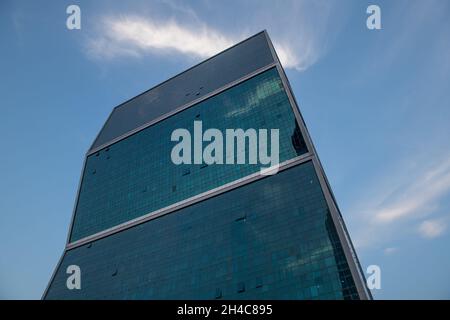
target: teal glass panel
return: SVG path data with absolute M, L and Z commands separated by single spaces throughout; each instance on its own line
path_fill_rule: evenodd
M 279 129 L 279 157 L 282 162 L 308 152 L 277 70 L 273 68 L 244 82 L 172 116 L 87 157 L 85 168 L 71 232 L 71 242 L 99 232 L 223 185 L 259 171 L 260 165 L 192 165 L 175 165 L 171 160 L 171 150 L 178 142 L 171 142 L 171 135 L 174 130 L 180 128 L 188 129 L 193 136 L 194 121 L 202 121 L 203 131 L 212 128 L 220 129 L 224 134 L 226 129 Z
M 47 293 L 46 299 L 359 299 L 358 295 L 312 162 L 307 162 L 198 203 L 66 252 Z M 81 270 L 81 290 L 69 290 L 66 286 L 66 270 L 69 265 L 78 265 Z

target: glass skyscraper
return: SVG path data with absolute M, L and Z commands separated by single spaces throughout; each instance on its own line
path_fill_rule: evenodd
M 116 107 L 112 112 L 86 155 L 66 247 L 44 294 L 43 299 L 371 299 L 370 292 L 366 289 L 364 277 L 343 221 L 286 77 L 267 33 L 263 31 Z M 171 141 L 171 133 L 178 128 L 185 128 L 193 133 L 194 121 L 202 121 L 203 128 L 216 128 L 222 131 L 231 128 L 279 129 L 279 173 L 267 176 L 260 174 L 260 164 L 174 164 L 171 160 L 171 150 L 176 143 Z M 66 286 L 67 268 L 71 265 L 79 266 L 81 273 L 81 289 L 70 289 Z

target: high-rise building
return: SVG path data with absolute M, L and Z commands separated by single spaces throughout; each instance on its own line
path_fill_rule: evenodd
M 86 155 L 66 247 L 44 294 L 45 299 L 371 299 L 364 277 L 340 213 L 284 72 L 267 33 L 263 31 L 114 108 Z M 174 145 L 170 135 L 178 128 L 185 128 L 194 134 L 194 124 L 200 120 L 204 129 L 215 128 L 224 132 L 229 128 L 279 129 L 279 172 L 274 175 L 261 175 L 259 164 L 174 164 L 170 156 Z M 68 267 L 75 265 L 80 269 L 80 289 L 67 288 Z

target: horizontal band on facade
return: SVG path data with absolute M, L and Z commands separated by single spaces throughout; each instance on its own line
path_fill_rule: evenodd
M 262 179 L 270 177 L 266 175 L 261 175 L 260 171 L 227 184 L 200 194 L 152 212 L 105 230 L 73 242 L 66 245 L 66 250 L 69 250 L 97 240 L 135 226 L 146 222 L 156 218 L 173 212 L 185 207 L 193 204 L 221 194 L 252 182 Z M 307 153 L 298 157 L 285 161 L 279 165 L 279 172 L 311 160 L 313 158 L 313 154 Z
M 88 157 L 93 154 L 97 152 L 131 136 L 141 131 L 178 113 L 212 97 L 243 82 L 268 70 L 277 66 L 278 62 L 273 62 L 238 79 L 223 86 L 200 98 L 179 107 L 172 111 L 167 113 L 140 126 L 112 140 L 93 149 L 88 150 L 85 157 Z

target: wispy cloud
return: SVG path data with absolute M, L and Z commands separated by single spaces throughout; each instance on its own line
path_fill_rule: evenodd
M 152 8 L 146 8 L 151 12 L 125 13 L 118 15 L 110 14 L 99 18 L 95 32 L 91 33 L 85 47 L 88 56 L 102 61 L 126 57 L 141 58 L 151 54 L 163 54 L 174 53 L 202 59 L 209 57 L 265 28 L 269 31 L 278 55 L 284 67 L 304 71 L 316 63 L 325 52 L 343 23 L 334 21 L 334 13 L 343 6 L 338 2 L 318 1 L 313 2 L 298 0 L 285 2 L 281 5 L 274 5 L 272 1 L 260 1 L 257 6 L 238 1 L 232 4 L 219 2 L 214 4 L 214 10 L 204 11 L 175 0 L 165 1 L 151 4 Z M 230 6 L 233 7 L 232 20 L 228 15 Z M 251 17 L 244 12 L 252 12 Z
M 134 57 L 141 57 L 149 53 L 164 53 L 173 52 L 200 58 L 207 58 L 227 48 L 249 36 L 251 34 L 242 34 L 238 36 L 229 36 L 202 23 L 192 26 L 181 24 L 174 19 L 164 22 L 159 22 L 148 17 L 130 16 L 108 17 L 103 19 L 100 31 L 96 36 L 89 39 L 87 45 L 87 52 L 91 57 L 103 59 L 111 59 L 125 56 Z M 284 66 L 288 68 L 300 68 L 299 59 L 291 48 L 275 43 L 276 50 Z
M 419 212 L 429 211 L 436 206 L 435 200 L 447 192 L 450 188 L 450 161 L 447 161 L 435 167 L 430 169 L 420 176 L 415 181 L 411 181 L 410 186 L 405 188 L 400 196 L 399 196 L 380 207 L 374 218 L 376 222 L 385 223 L 390 223 L 402 218 L 404 218 L 415 214 Z
M 204 25 L 194 30 L 179 24 L 174 20 L 163 23 L 159 23 L 150 19 L 134 16 L 117 18 L 105 18 L 103 21 L 103 33 L 99 35 L 99 38 L 91 39 L 90 53 L 100 57 L 107 53 L 110 58 L 128 54 L 135 56 L 140 56 L 149 52 L 162 51 L 160 52 L 174 51 L 185 54 L 203 57 L 211 56 L 232 45 L 234 41 L 215 31 Z M 103 40 L 112 45 L 113 51 L 105 52 L 102 47 L 96 45 L 99 41 L 103 44 Z
M 373 202 L 365 201 L 359 207 L 365 207 L 353 217 L 359 217 L 358 227 L 354 239 L 356 247 L 365 247 L 388 240 L 400 230 L 411 229 L 415 227 L 410 224 L 436 213 L 442 201 L 450 192 L 450 160 L 445 156 L 442 161 L 437 164 L 423 168 L 417 167 L 413 170 L 409 167 L 405 169 L 406 173 L 398 175 L 391 174 L 385 179 L 395 181 L 390 188 L 383 188 L 383 183 L 379 183 L 377 194 L 372 194 Z M 442 220 L 437 219 L 433 220 L 426 220 L 419 226 L 419 233 L 424 237 L 431 237 L 439 235 L 446 230 L 446 226 Z
M 378 103 L 389 106 L 387 114 L 392 114 L 391 120 L 395 119 L 395 130 L 389 131 L 391 139 L 378 146 L 397 149 L 393 155 L 388 155 L 380 161 L 385 162 L 383 175 L 374 172 L 375 180 L 361 187 L 360 199 L 356 200 L 354 206 L 346 212 L 351 214 L 350 222 L 354 231 L 353 241 L 357 247 L 366 249 L 383 247 L 394 240 L 400 243 L 407 237 L 430 237 L 437 228 L 436 224 L 422 223 L 430 219 L 434 221 L 448 214 L 450 195 L 450 154 L 444 150 L 448 150 L 448 126 L 446 122 L 446 110 L 443 103 L 448 95 L 447 85 L 450 62 L 448 36 L 448 24 L 444 17 L 448 4 L 442 1 L 434 1 L 432 5 L 418 1 L 412 1 L 410 6 L 404 6 L 403 2 L 394 3 L 390 12 L 384 16 L 385 26 L 389 26 L 389 32 L 371 42 L 370 47 L 374 57 L 367 56 L 359 61 L 361 65 L 359 75 L 347 77 L 353 87 L 357 81 L 362 88 L 376 77 L 388 78 L 395 74 L 404 74 L 404 70 L 401 66 L 410 52 L 420 52 L 420 62 L 410 63 L 416 66 L 410 70 L 415 77 L 400 77 L 402 85 L 398 86 L 399 90 L 384 97 L 380 94 Z M 408 150 L 407 155 L 401 151 L 405 146 Z
M 268 30 L 274 42 L 277 52 L 284 67 L 292 68 L 298 71 L 304 71 L 310 68 L 326 55 L 335 42 L 339 35 L 349 16 L 349 4 L 341 1 L 317 0 L 313 1 L 305 0 L 287 0 L 275 3 L 273 1 L 257 1 L 263 5 L 252 5 L 249 9 L 253 14 L 244 18 L 243 24 L 255 25 Z
M 421 236 L 425 238 L 435 238 L 441 235 L 446 231 L 447 227 L 447 225 L 445 221 L 441 219 L 436 219 L 432 220 L 426 220 L 422 222 L 419 226 L 418 230 Z

